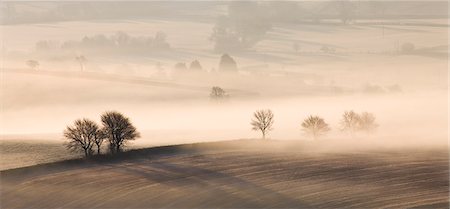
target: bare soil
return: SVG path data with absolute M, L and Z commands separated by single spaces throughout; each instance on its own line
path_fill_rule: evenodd
M 449 157 L 447 148 L 442 148 L 374 149 L 334 150 L 325 149 L 319 151 L 320 143 L 242 140 L 237 141 L 206 143 L 160 147 L 130 151 L 115 157 L 103 156 L 88 160 L 71 160 L 3 171 L 1 173 L 1 208 L 7 208 L 449 208 Z

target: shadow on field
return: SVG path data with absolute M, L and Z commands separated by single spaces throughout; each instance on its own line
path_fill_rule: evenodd
M 305 203 L 282 194 L 278 192 L 258 185 L 240 178 L 216 171 L 195 166 L 187 166 L 163 162 L 151 162 L 151 164 L 147 164 L 143 167 L 116 165 L 107 166 L 117 171 L 128 173 L 135 176 L 144 178 L 151 182 L 156 182 L 159 184 L 164 184 L 170 187 L 189 187 L 193 185 L 204 188 L 203 193 L 208 193 L 213 194 L 217 199 L 232 200 L 238 202 L 241 207 L 248 208 L 261 208 L 267 206 L 267 198 L 272 199 L 277 206 L 284 207 L 291 207 L 294 205 L 303 208 L 312 208 Z M 242 198 L 240 194 L 234 194 L 222 189 L 224 186 L 231 187 L 230 191 L 238 191 L 252 198 Z M 177 204 L 176 201 L 171 204 Z M 196 195 L 201 196 L 201 194 Z
M 156 147 L 138 149 L 125 151 L 114 155 L 107 154 L 101 155 L 95 155 L 88 158 L 82 158 L 66 160 L 61 161 L 30 166 L 0 171 L 0 176 L 3 182 L 8 181 L 23 180 L 31 177 L 35 177 L 52 173 L 83 168 L 93 168 L 102 165 L 108 165 L 124 161 L 131 161 L 141 159 L 153 159 L 175 155 L 180 156 L 204 151 L 211 152 L 230 149 L 243 149 L 255 144 L 258 141 L 251 140 L 247 141 L 241 140 L 234 140 L 236 141 L 219 142 L 197 143 L 178 145 L 171 145 Z
M 32 207 L 49 208 L 248 208 L 439 208 L 448 208 L 449 168 L 448 148 L 433 148 L 369 149 L 365 148 L 349 150 L 332 145 L 333 151 L 318 142 L 310 143 L 252 140 L 229 141 L 167 146 L 132 150 L 114 155 L 95 156 L 89 159 L 70 160 L 2 171 L 1 178 L 2 206 L 6 208 L 28 208 Z

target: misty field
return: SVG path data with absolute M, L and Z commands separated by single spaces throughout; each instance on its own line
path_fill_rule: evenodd
M 274 111 L 276 123 L 270 137 L 280 139 L 300 139 L 300 121 L 310 114 L 318 114 L 331 124 L 338 124 L 341 114 L 348 110 L 373 112 L 381 125 L 378 134 L 406 138 L 420 135 L 420 138 L 447 139 L 447 94 L 448 35 L 447 14 L 439 3 L 419 3 L 389 6 L 389 14 L 442 14 L 434 19 L 394 17 L 390 19 L 361 19 L 352 24 L 338 24 L 334 21 L 311 23 L 274 20 L 270 28 L 253 47 L 245 50 L 215 51 L 211 37 L 220 16 L 231 15 L 228 2 L 167 3 L 161 2 L 128 4 L 121 2 L 114 4 L 71 4 L 67 6 L 49 3 L 10 3 L 19 19 L 10 19 L 11 23 L 0 25 L 3 43 L 0 93 L 3 109 L 0 122 L 1 134 L 61 133 L 62 129 L 75 118 L 86 117 L 92 118 L 104 111 L 117 110 L 131 117 L 139 130 L 146 131 L 141 139 L 152 143 L 183 142 L 253 138 L 258 136 L 249 129 L 249 118 L 255 109 L 269 108 Z M 126 45 L 109 48 L 101 41 L 121 36 L 131 42 L 154 36 L 160 31 L 165 32 L 169 50 L 158 50 Z M 30 13 L 35 10 L 47 12 L 50 17 L 54 9 L 64 15 L 71 10 L 89 12 L 96 7 L 114 16 L 107 18 L 94 15 L 89 18 L 60 19 L 56 17 L 35 22 L 21 20 L 33 17 Z M 228 53 L 236 60 L 238 71 L 235 76 L 228 77 L 218 72 L 221 53 Z M 201 75 L 177 74 L 175 64 L 188 63 L 198 59 L 204 69 Z M 225 105 L 210 104 L 209 95 L 212 86 L 219 86 L 228 92 L 231 100 Z M 274 2 L 263 4 L 275 10 L 292 7 L 291 3 Z M 143 11 L 144 17 L 116 14 L 112 8 L 134 13 Z M 410 43 L 415 46 L 414 53 L 402 53 L 402 45 Z M 39 67 L 33 70 L 26 63 L 27 59 L 39 62 Z M 75 58 L 82 55 L 86 58 L 82 68 Z M 82 45 L 77 48 L 63 47 L 71 44 Z M 333 135 L 339 135 L 336 127 L 332 127 Z M 325 5 L 325 13 L 334 7 Z M 254 14 L 244 11 L 246 16 Z M 27 35 L 30 30 L 34 36 Z
M 445 208 L 449 208 L 448 85 L 449 17 L 447 1 L 377 1 L 336 0 L 332 1 L 112 1 L 105 2 L 71 1 L 66 2 L 0 1 L 0 208 Z
M 241 141 L 219 142 L 172 146 L 135 150 L 112 159 L 99 158 L 88 161 L 75 160 L 2 171 L 1 203 L 3 208 L 194 208 L 290 208 L 294 207 L 321 208 L 448 208 L 449 165 L 448 150 L 444 148 L 400 148 L 380 150 L 367 148 L 355 149 L 324 149 L 325 145 L 318 142 L 313 143 L 243 140 Z

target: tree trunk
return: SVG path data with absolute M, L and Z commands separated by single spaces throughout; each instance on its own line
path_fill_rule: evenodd
M 263 140 L 267 139 L 266 138 L 266 134 L 265 131 L 262 131 L 263 138 L 262 136 Z
M 86 159 L 87 158 L 89 154 L 87 149 L 84 149 L 85 155 Z
M 100 155 L 100 145 L 97 145 L 97 154 Z
M 116 153 L 119 153 L 120 151 L 120 145 L 118 143 L 116 146 Z

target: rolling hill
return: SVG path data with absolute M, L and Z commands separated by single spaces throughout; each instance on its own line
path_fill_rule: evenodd
M 115 158 L 106 156 L 90 160 L 73 160 L 9 170 L 1 172 L 2 183 L 1 196 L 2 208 L 213 208 L 351 208 L 449 208 L 448 150 L 429 148 L 387 149 L 383 151 L 372 149 L 335 150 L 323 149 L 321 143 L 297 143 L 291 142 L 242 140 L 223 142 L 205 143 L 160 147 L 130 151 Z

